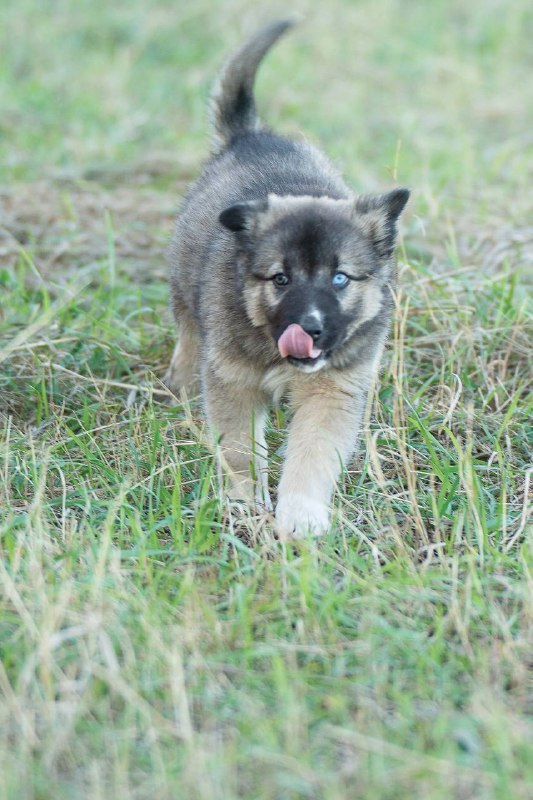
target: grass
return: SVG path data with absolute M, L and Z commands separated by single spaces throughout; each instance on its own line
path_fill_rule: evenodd
M 338 489 L 335 526 L 326 538 L 293 546 L 274 540 L 267 520 L 237 517 L 220 499 L 217 475 L 197 407 L 178 406 L 159 383 L 173 348 L 164 252 L 178 198 L 206 155 L 205 97 L 216 66 L 243 34 L 287 9 L 277 0 L 267 10 L 242 3 L 86 2 L 20 0 L 0 7 L 0 181 L 0 695 L 0 796 L 6 800 L 141 798 L 375 800 L 525 800 L 533 790 L 531 704 L 532 594 L 528 495 L 531 485 L 531 319 L 527 304 L 527 280 L 532 260 L 531 7 L 524 1 L 408 3 L 385 0 L 295 5 L 308 19 L 268 60 L 257 87 L 266 118 L 286 131 L 304 131 L 334 157 L 356 188 L 367 192 L 402 182 L 415 190 L 399 254 L 401 281 L 396 318 L 363 448 Z M 272 483 L 279 469 L 286 410 L 271 416 Z

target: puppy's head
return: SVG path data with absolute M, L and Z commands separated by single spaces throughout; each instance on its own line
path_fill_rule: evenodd
M 221 213 L 219 222 L 238 237 L 244 272 L 244 300 L 248 317 L 254 326 L 267 327 L 282 357 L 304 371 L 316 371 L 358 335 L 358 330 L 390 305 L 390 284 L 393 267 L 392 256 L 397 234 L 397 220 L 409 197 L 408 189 L 397 189 L 387 194 L 350 200 L 296 196 L 282 197 L 271 195 L 266 200 L 237 203 Z

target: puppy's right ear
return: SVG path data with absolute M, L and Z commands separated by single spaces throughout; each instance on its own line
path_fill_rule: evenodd
M 397 221 L 409 198 L 411 192 L 404 188 L 397 188 L 385 194 L 374 196 L 364 196 L 357 198 L 353 210 L 358 223 L 371 241 L 378 255 L 382 258 L 389 258 L 392 254 L 397 236 Z
M 256 226 L 259 215 L 268 210 L 268 200 L 259 200 L 257 201 L 241 202 L 233 205 L 223 211 L 219 216 L 219 222 L 225 227 L 231 231 L 235 232 L 246 231 L 252 231 Z

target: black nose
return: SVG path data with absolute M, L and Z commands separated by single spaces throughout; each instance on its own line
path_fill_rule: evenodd
M 308 314 L 303 317 L 300 322 L 301 327 L 313 338 L 313 341 L 317 341 L 323 333 L 323 326 L 321 316 L 313 312 L 312 314 Z

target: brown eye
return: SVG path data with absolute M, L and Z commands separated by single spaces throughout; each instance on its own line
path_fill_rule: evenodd
M 276 286 L 281 287 L 286 286 L 290 281 L 289 277 L 284 273 L 278 273 L 272 277 L 272 281 Z

